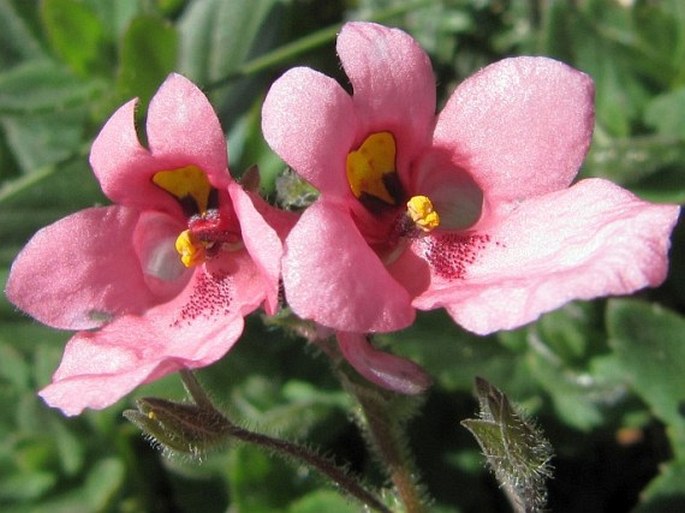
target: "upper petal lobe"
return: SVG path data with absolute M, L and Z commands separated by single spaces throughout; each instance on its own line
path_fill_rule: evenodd
M 353 144 L 357 131 L 357 122 L 351 98 L 335 80 L 308 68 L 295 68 L 288 71 L 273 84 L 264 102 L 262 112 L 262 129 L 266 140 L 270 146 L 284 161 L 324 194 L 331 194 L 340 197 L 351 196 L 345 173 L 345 159 Z
M 436 98 L 435 80 L 429 58 L 412 37 L 403 31 L 371 23 L 353 22 L 345 25 L 337 39 L 337 50 L 346 73 L 351 81 L 353 89 L 353 99 L 360 123 L 360 137 L 365 137 L 369 132 L 390 131 L 396 137 L 399 162 L 409 162 L 429 142 L 435 120 Z
M 133 241 L 133 235 L 140 216 L 136 210 L 118 206 L 87 209 L 69 216 L 37 232 L 14 261 L 7 286 L 7 296 L 12 302 L 38 320 L 53 327 L 64 329 L 88 329 L 96 327 L 116 315 L 142 311 L 160 299 L 147 288 Z
M 540 57 L 519 57 L 500 61 L 485 68 L 460 84 L 439 115 L 434 138 L 435 147 L 448 150 L 453 156 L 455 165 L 470 172 L 490 203 L 522 199 L 566 188 L 576 175 L 590 144 L 594 121 L 594 90 L 592 81 L 588 76 L 560 62 Z

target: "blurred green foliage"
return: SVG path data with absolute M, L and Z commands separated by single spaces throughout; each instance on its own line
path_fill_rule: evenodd
M 370 19 L 404 6 L 406 12 L 382 20 L 411 32 L 430 54 L 436 71 L 441 104 L 459 81 L 491 61 L 510 55 L 536 54 L 556 57 L 592 75 L 596 85 L 597 122 L 594 143 L 581 175 L 606 177 L 653 201 L 685 203 L 685 2 L 637 0 L 440 0 L 407 3 L 401 0 L 241 0 L 0 0 L 0 280 L 3 284 L 14 256 L 37 229 L 75 210 L 104 202 L 86 159 L 92 138 L 115 108 L 135 95 L 141 98 L 141 110 L 168 73 L 178 70 L 205 88 L 227 131 L 232 170 L 236 175 L 258 162 L 266 195 L 283 166 L 260 137 L 259 106 L 270 83 L 289 66 L 302 63 L 342 78 L 334 51 L 335 25 L 350 19 Z M 550 509 L 556 512 L 636 511 L 653 513 L 685 510 L 685 234 L 681 225 L 674 233 L 671 272 L 664 286 L 635 298 L 573 303 L 522 329 L 482 338 L 461 331 L 441 312 L 427 313 L 404 332 L 377 338 L 379 343 L 424 365 L 437 381 L 420 415 L 411 423 L 411 440 L 426 487 L 435 498 L 435 512 L 502 512 L 509 508 L 484 466 L 476 443 L 458 423 L 477 409 L 471 394 L 474 376 L 483 376 L 536 416 L 555 449 L 556 479 L 550 483 Z M 111 408 L 69 419 L 42 404 L 35 391 L 49 382 L 68 335 L 41 327 L 17 312 L 0 297 L 0 509 L 4 512 L 231 512 L 346 513 L 357 509 L 305 469 L 295 468 L 245 445 L 231 446 L 199 463 L 161 457 L 120 414 L 131 398 Z M 381 485 L 382 479 L 349 417 L 350 401 L 340 390 L 324 358 L 298 340 L 253 318 L 239 344 L 225 360 L 199 374 L 220 405 L 249 425 L 321 446 L 327 454 Z M 134 396 L 184 397 L 178 378 L 172 376 L 138 390 Z

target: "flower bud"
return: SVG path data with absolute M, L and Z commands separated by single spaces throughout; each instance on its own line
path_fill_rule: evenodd
M 142 398 L 136 401 L 137 410 L 127 410 L 122 413 L 126 418 L 137 426 L 149 437 L 166 450 L 187 454 L 194 456 L 199 456 L 229 440 L 231 425 L 218 411 L 205 407 L 189 403 L 179 403 L 157 398 Z

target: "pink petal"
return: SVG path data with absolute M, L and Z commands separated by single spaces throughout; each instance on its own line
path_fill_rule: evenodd
M 387 130 L 395 135 L 398 152 L 398 161 L 408 163 L 424 147 L 429 144 L 435 120 L 436 102 L 435 80 L 429 58 L 413 38 L 403 31 L 368 22 L 353 22 L 344 25 L 337 39 L 337 51 L 353 88 L 353 99 L 361 126 L 358 136 L 364 138 L 370 133 Z
M 407 292 L 388 272 L 378 257 L 370 248 L 344 208 L 320 200 L 306 210 L 286 240 L 286 252 L 283 262 L 283 277 L 287 299 L 294 311 L 300 316 L 341 331 L 368 332 L 389 331 L 403 328 L 412 323 L 415 315 Z
M 146 130 L 151 152 L 155 157 L 164 161 L 166 166 L 170 169 L 194 164 L 206 172 L 212 185 L 218 189 L 226 188 L 231 180 L 228 170 L 228 157 L 225 139 L 221 126 L 212 106 L 200 89 L 185 77 L 172 73 L 165 81 L 150 102 L 147 119 Z
M 377 350 L 372 346 L 364 335 L 346 332 L 338 332 L 337 337 L 341 350 L 347 361 L 363 376 L 368 380 L 382 387 L 402 394 L 413 395 L 424 392 L 432 383 L 431 379 L 420 366 L 409 360 L 384 352 Z
M 655 205 L 642 201 L 624 189 L 602 179 L 587 179 L 570 188 L 516 204 L 504 205 L 495 216 L 499 218 L 472 239 L 464 239 L 462 244 L 435 245 L 431 250 L 444 252 L 439 257 L 441 270 L 434 265 L 433 282 L 429 290 L 413 301 L 417 308 L 428 309 L 444 306 L 458 323 L 476 333 L 485 334 L 501 329 L 512 329 L 534 320 L 542 314 L 575 299 L 590 299 L 599 296 L 630 293 L 643 287 L 659 285 L 666 278 L 669 237 L 679 213 L 679 207 L 671 205 Z M 425 255 L 431 241 L 426 237 L 415 250 Z
M 89 329 L 99 326 L 112 317 L 126 313 L 141 312 L 160 299 L 147 288 L 133 243 L 133 234 L 139 219 L 139 212 L 125 207 L 113 206 L 87 209 L 67 217 L 37 232 L 14 261 L 7 285 L 6 295 L 16 305 L 41 322 L 56 328 L 69 329 Z
M 244 325 L 243 317 L 258 307 L 265 297 L 258 271 L 245 251 L 241 251 L 212 266 L 206 273 L 203 267 L 198 269 L 183 293 L 168 303 L 154 307 L 141 316 L 129 315 L 118 318 L 98 331 L 77 333 L 68 343 L 60 366 L 53 377 L 53 383 L 39 393 L 49 405 L 60 408 L 68 415 L 77 415 L 85 408 L 101 409 L 111 405 L 139 385 L 156 379 L 182 368 L 197 368 L 206 366 L 223 357 L 240 336 Z
M 485 68 L 462 83 L 456 90 L 439 116 L 435 134 L 435 146 L 450 151 L 455 165 L 469 171 L 491 202 L 522 199 L 567 187 L 576 175 L 589 146 L 594 122 L 593 100 L 594 92 L 592 80 L 586 75 L 554 60 L 538 57 L 519 57 L 500 61 Z
M 295 68 L 288 71 L 273 84 L 264 102 L 262 112 L 262 128 L 266 141 L 279 156 L 300 175 L 323 193 L 341 196 L 352 196 L 347 182 L 345 168 L 347 155 L 352 147 L 356 134 L 357 123 L 351 98 L 335 80 L 307 68 Z
M 90 163 L 103 191 L 113 202 L 127 206 L 132 206 L 142 209 L 154 208 L 174 212 L 179 212 L 178 202 L 174 198 L 151 182 L 152 175 L 161 169 L 160 165 L 139 142 L 134 124 L 134 118 L 137 101 L 130 101 L 118 109 L 110 118 L 102 129 L 93 143 L 90 155 Z
M 281 259 L 283 252 L 283 245 L 275 230 L 271 227 L 256 209 L 250 196 L 240 185 L 234 182 L 230 185 L 228 190 L 235 210 L 240 222 L 242 238 L 247 250 L 261 274 L 266 292 L 266 312 L 271 315 L 276 312 L 278 305 L 278 299 Z
M 212 185 L 219 189 L 225 188 L 231 180 L 227 167 L 227 153 L 225 139 L 216 115 L 204 94 L 191 82 L 179 75 L 171 74 L 150 102 L 147 119 L 147 135 L 152 153 L 140 145 L 134 123 L 136 101 L 130 101 L 115 112 L 102 129 L 93 144 L 90 156 L 90 162 L 105 194 L 116 203 L 146 209 L 156 209 L 174 213 L 180 212 L 177 200 L 152 183 L 151 179 L 156 172 L 194 165 L 205 171 Z

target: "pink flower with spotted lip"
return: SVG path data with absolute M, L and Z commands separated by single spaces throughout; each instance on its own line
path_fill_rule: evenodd
M 123 106 L 110 118 L 93 144 L 90 161 L 103 190 L 116 205 L 82 210 L 39 231 L 18 256 L 12 267 L 6 291 L 11 302 L 40 321 L 55 328 L 79 330 L 67 344 L 64 355 L 51 383 L 39 393 L 48 403 L 73 416 L 87 407 L 99 409 L 110 405 L 137 386 L 182 368 L 197 368 L 211 364 L 223 356 L 243 332 L 243 317 L 263 304 L 270 314 L 276 309 L 282 244 L 277 232 L 265 221 L 264 214 L 287 226 L 270 207 L 235 183 L 228 172 L 226 143 L 218 119 L 204 94 L 182 75 L 170 75 L 150 102 L 146 126 L 149 149 L 140 145 L 134 124 L 135 99 Z
M 274 83 L 263 105 L 263 131 L 268 143 L 288 164 L 320 191 L 320 197 L 302 216 L 285 241 L 283 276 L 287 301 L 298 315 L 342 332 L 387 332 L 411 325 L 416 311 L 444 307 L 459 325 L 479 334 L 518 327 L 569 301 L 630 292 L 665 280 L 670 233 L 680 212 L 678 206 L 649 204 L 604 179 L 587 179 L 571 185 L 589 147 L 594 121 L 592 81 L 588 76 L 552 59 L 537 57 L 509 58 L 488 66 L 460 84 L 437 117 L 434 79 L 429 58 L 405 32 L 370 23 L 347 23 L 338 35 L 337 52 L 354 91 L 351 96 L 334 80 L 309 68 L 292 68 Z

